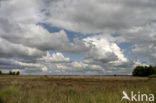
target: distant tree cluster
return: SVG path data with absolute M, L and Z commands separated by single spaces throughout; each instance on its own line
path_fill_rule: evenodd
M 136 66 L 134 69 L 132 74 L 134 75 L 132 76 L 149 76 L 155 74 L 156 74 L 156 66 L 153 66 L 149 65 L 151 66 Z
M 19 71 L 15 72 L 9 71 L 9 73 L 2 73 L 1 69 L 0 71 L 0 75 L 20 75 L 20 72 Z
M 9 75 L 20 75 L 20 72 L 19 71 L 15 72 L 9 71 Z

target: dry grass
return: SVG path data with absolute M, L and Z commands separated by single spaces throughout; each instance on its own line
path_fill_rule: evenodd
M 139 91 L 143 93 L 152 93 L 156 94 L 156 79 L 142 78 L 133 77 L 127 76 L 116 76 L 118 77 L 104 76 L 106 77 L 100 76 L 87 77 L 81 76 L 0 76 L 0 103 L 129 103 L 128 101 L 123 101 L 121 102 L 122 92 L 123 90 L 128 92 L 133 91 Z

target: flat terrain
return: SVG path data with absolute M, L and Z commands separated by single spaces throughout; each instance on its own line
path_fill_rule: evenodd
M 122 95 L 123 97 L 122 91 L 126 91 L 129 95 L 131 91 L 133 91 L 137 93 L 139 91 L 142 93 L 149 93 L 156 94 L 156 79 L 152 78 L 145 78 L 126 76 L 86 76 L 88 77 L 82 76 L 0 76 L 0 103 L 133 103 L 126 100 L 121 101 Z

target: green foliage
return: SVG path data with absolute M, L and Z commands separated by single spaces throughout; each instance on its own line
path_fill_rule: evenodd
M 10 86 L 3 88 L 0 93 L 1 98 L 2 97 L 6 95 L 8 95 L 6 96 L 10 95 L 8 96 L 16 94 L 19 92 L 19 89 L 13 86 Z
M 0 69 L 0 74 L 1 76 L 2 72 Z
M 12 75 L 12 71 L 9 71 L 9 75 Z
M 156 74 L 156 66 L 150 66 L 152 65 L 148 66 L 136 66 L 134 69 L 132 74 L 134 75 L 132 76 L 149 76 L 153 74 Z
M 156 74 L 153 74 L 148 77 L 152 78 L 156 78 Z
M 17 74 L 15 73 L 17 72 L 12 72 L 13 75 Z
M 20 75 L 20 72 L 19 71 L 15 72 L 9 71 L 9 75 Z
M 4 103 L 1 97 L 0 98 L 0 103 Z
M 1 87 L 0 94 L 0 103 L 18 103 L 18 98 L 20 94 L 20 89 L 14 86 L 7 86 L 2 88 Z
M 20 75 L 20 72 L 18 71 L 17 70 L 16 75 Z

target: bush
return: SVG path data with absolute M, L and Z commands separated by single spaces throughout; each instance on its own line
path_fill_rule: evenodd
M 2 72 L 0 69 L 0 74 L 1 76 Z
M 134 69 L 132 74 L 134 75 L 132 76 L 148 76 L 154 74 L 156 74 L 156 65 L 155 67 L 153 66 L 136 66 Z

